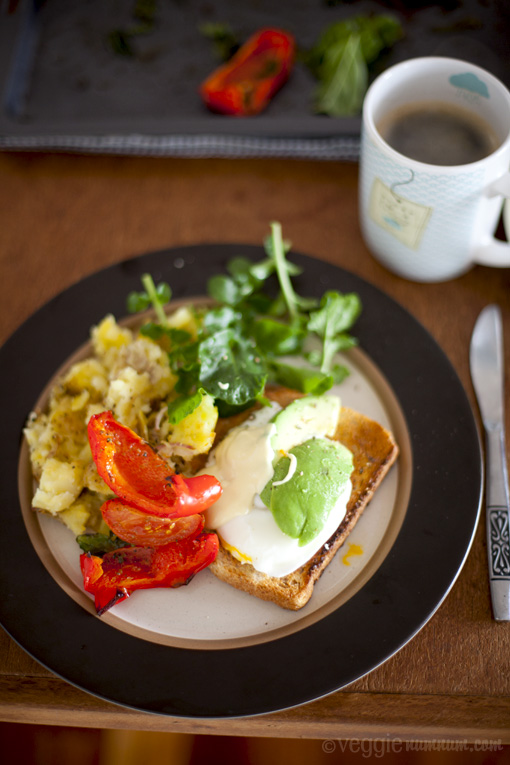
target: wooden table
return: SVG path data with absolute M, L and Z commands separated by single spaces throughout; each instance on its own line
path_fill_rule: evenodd
M 510 271 L 477 267 L 463 277 L 444 284 L 419 286 L 390 274 L 372 259 L 362 240 L 357 221 L 358 168 L 355 164 L 276 160 L 202 160 L 13 154 L 0 156 L 0 208 L 2 300 L 0 342 L 4 341 L 32 312 L 57 293 L 95 270 L 147 251 L 202 242 L 243 242 L 260 244 L 271 220 L 279 220 L 297 250 L 344 267 L 378 286 L 412 312 L 434 336 L 449 357 L 474 404 L 468 364 L 468 344 L 475 319 L 486 303 L 497 302 L 502 308 L 505 327 L 507 377 L 510 381 Z M 466 565 L 442 606 L 421 632 L 394 657 L 362 679 L 328 697 L 292 710 L 261 717 L 223 721 L 197 721 L 166 718 L 128 710 L 102 701 L 69 685 L 33 660 L 2 631 L 0 635 L 0 719 L 5 721 L 106 728 L 317 738 L 387 738 L 510 742 L 510 623 L 495 623 L 491 617 L 484 536 L 485 524 L 482 520 Z

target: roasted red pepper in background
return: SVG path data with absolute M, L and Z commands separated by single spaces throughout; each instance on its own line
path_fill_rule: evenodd
M 216 477 L 203 475 L 186 478 L 173 472 L 167 464 L 149 445 L 133 431 L 116 421 L 111 412 L 105 411 L 90 418 L 88 426 L 88 436 L 93 458 L 97 467 L 98 473 L 112 491 L 127 504 L 152 515 L 167 518 L 175 518 L 194 515 L 205 510 L 217 500 L 223 491 Z
M 179 518 L 168 518 L 152 515 L 124 504 L 121 500 L 114 499 L 106 501 L 102 506 L 101 511 L 104 521 L 114 534 L 124 541 L 136 546 L 147 547 L 159 547 L 188 537 L 192 538 L 197 536 L 203 530 L 205 519 L 203 514 L 196 514 Z
M 270 100 L 287 80 L 294 64 L 296 47 L 294 37 L 283 30 L 275 29 L 263 29 L 252 36 L 236 53 L 228 62 L 217 69 L 200 86 L 200 94 L 206 105 L 213 111 L 229 115 L 246 116 L 260 113 L 268 104 Z
M 217 556 L 219 545 L 218 536 L 213 533 L 202 533 L 196 537 L 191 537 L 156 548 L 136 547 L 127 547 L 107 553 L 102 557 L 85 553 L 80 556 L 80 564 L 83 576 L 85 590 L 94 595 L 96 611 L 100 616 L 113 605 L 127 597 L 136 590 L 160 587 L 177 587 L 187 584 L 195 574 L 208 566 Z

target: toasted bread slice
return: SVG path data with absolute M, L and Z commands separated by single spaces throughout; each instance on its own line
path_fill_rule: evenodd
M 289 575 L 279 578 L 260 573 L 249 563 L 242 563 L 223 547 L 209 568 L 218 578 L 234 587 L 264 600 L 271 601 L 286 609 L 297 610 L 303 607 L 312 596 L 314 585 L 354 527 L 377 488 L 398 456 L 398 447 L 391 433 L 369 418 L 353 410 L 342 407 L 334 438 L 346 446 L 353 454 L 354 469 L 351 477 L 352 491 L 345 516 L 337 530 L 323 547 L 304 565 Z M 283 388 L 271 388 L 266 391 L 267 396 L 284 407 L 302 394 Z M 243 422 L 252 410 L 219 422 L 217 441 L 221 440 L 231 428 Z

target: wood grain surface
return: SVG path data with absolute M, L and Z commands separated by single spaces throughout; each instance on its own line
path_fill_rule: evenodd
M 453 364 L 474 407 L 475 401 L 469 377 L 468 348 L 472 328 L 480 310 L 489 303 L 498 302 L 503 311 L 507 378 L 510 382 L 510 270 L 476 267 L 457 280 L 435 285 L 416 284 L 392 275 L 373 259 L 362 240 L 358 224 L 358 169 L 355 164 L 273 160 L 199 160 L 0 153 L 0 268 L 2 291 L 0 342 L 4 342 L 25 319 L 59 291 L 100 268 L 152 250 L 197 243 L 228 242 L 262 243 L 271 220 L 279 220 L 296 250 L 346 268 L 378 286 L 408 309 L 433 335 Z M 510 623 L 495 623 L 491 616 L 484 535 L 486 526 L 482 518 L 470 555 L 456 583 L 433 618 L 400 652 L 356 683 L 330 696 L 292 710 L 256 718 L 225 721 L 186 721 L 139 713 L 107 703 L 72 687 L 33 660 L 2 631 L 0 635 L 0 720 L 107 728 L 319 738 L 398 737 L 408 740 L 457 739 L 510 742 Z M 507 409 L 507 432 L 510 428 L 510 405 Z

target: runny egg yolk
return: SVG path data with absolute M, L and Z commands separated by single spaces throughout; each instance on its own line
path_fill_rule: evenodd
M 227 550 L 238 560 L 243 563 L 252 563 L 252 558 L 242 553 L 236 548 L 232 545 L 228 544 L 222 536 L 218 533 L 222 546 Z
M 350 558 L 354 556 L 359 556 L 363 554 L 363 549 L 360 545 L 352 543 L 348 543 L 348 548 L 342 558 L 342 563 L 345 565 L 350 566 L 351 564 Z

